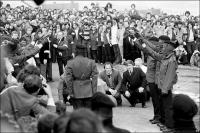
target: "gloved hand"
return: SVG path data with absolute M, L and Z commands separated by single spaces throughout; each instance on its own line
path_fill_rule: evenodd
M 59 47 L 55 44 L 53 44 L 53 47 L 55 48 Z
M 130 92 L 129 91 L 125 91 L 125 95 L 126 97 L 130 97 Z
M 144 89 L 143 87 L 139 87 L 138 91 L 139 89 L 139 93 L 141 93 L 145 90 Z

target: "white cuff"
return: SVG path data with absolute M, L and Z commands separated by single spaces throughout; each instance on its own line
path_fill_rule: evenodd
M 55 103 L 53 98 L 48 98 L 47 105 L 51 106 L 55 106 Z
M 143 42 L 142 47 L 145 48 L 146 46 L 145 42 L 144 44 Z
M 134 38 L 133 42 L 134 40 L 134 43 L 137 39 L 138 38 Z

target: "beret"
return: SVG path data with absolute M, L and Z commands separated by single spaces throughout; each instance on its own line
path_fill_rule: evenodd
M 163 35 L 159 37 L 159 40 L 163 40 L 165 42 L 170 41 L 170 38 L 168 36 L 164 35 Z
M 177 40 L 173 41 L 166 41 L 167 44 L 169 44 L 175 48 L 176 48 L 180 45 L 179 44 Z
M 134 66 L 134 62 L 131 60 L 127 60 L 126 63 L 126 65 L 130 64 Z
M 115 108 L 115 105 L 113 101 L 105 94 L 104 94 L 101 92 L 97 92 L 93 95 L 92 100 L 92 107 L 93 109 L 98 108 L 102 108 L 100 107 L 106 108 L 110 108 L 111 110 L 114 106 Z
M 188 119 L 190 119 L 197 114 L 198 110 L 198 108 L 195 102 L 188 96 L 184 94 L 177 94 L 176 96 L 175 94 L 175 98 L 174 96 L 172 107 L 173 107 L 174 115 L 175 118 Z
M 156 37 L 154 36 L 150 38 L 149 37 L 149 41 L 153 41 L 158 42 L 160 40 Z

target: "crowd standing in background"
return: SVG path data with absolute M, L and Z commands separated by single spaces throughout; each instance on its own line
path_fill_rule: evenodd
M 163 15 L 155 15 L 148 12 L 145 17 L 140 16 L 134 3 L 130 7 L 131 9 L 127 11 L 118 11 L 112 8 L 112 4 L 108 3 L 105 7 L 100 7 L 92 2 L 90 6 L 84 6 L 83 10 L 42 9 L 41 7 L 32 8 L 23 6 L 13 8 L 8 4 L 0 8 L 1 60 L 1 110 L 2 124 L 10 126 L 9 130 L 21 131 L 29 127 L 28 131 L 34 131 L 34 124 L 28 126 L 20 125 L 24 121 L 34 122 L 38 132 L 52 133 L 99 132 L 129 132 L 129 131 L 115 127 L 112 122 L 113 113 L 112 108 L 116 106 L 122 106 L 122 94 L 129 102 L 133 108 L 137 103 L 142 103 L 142 108 L 146 107 L 147 90 L 152 98 L 152 102 L 154 111 L 154 117 L 149 121 L 153 124 L 157 124 L 163 132 L 180 132 L 184 131 L 197 132 L 192 119 L 198 111 L 196 104 L 188 97 L 184 95 L 177 95 L 173 100 L 172 93 L 173 86 L 177 81 L 177 76 L 176 71 L 179 64 L 195 66 L 200 67 L 200 33 L 199 16 L 192 16 L 188 10 L 183 16 L 162 14 Z M 47 82 L 53 82 L 52 67 L 52 63 L 58 63 L 60 79 L 58 85 L 58 91 L 59 101 L 55 103 L 51 89 Z M 97 92 L 98 80 L 103 80 L 107 86 L 105 93 Z M 112 67 L 116 65 L 127 65 L 127 70 L 122 73 Z M 72 104 L 75 111 L 71 113 L 66 111 L 65 102 Z M 104 64 L 104 71 L 99 73 L 97 69 L 97 64 Z M 113 96 L 117 100 L 117 105 L 110 99 L 107 95 Z M 10 123 L 8 119 L 12 119 L 15 122 Z M 15 116 L 13 118 L 5 113 Z M 46 94 L 46 98 L 42 97 Z M 189 104 L 182 104 L 185 102 Z

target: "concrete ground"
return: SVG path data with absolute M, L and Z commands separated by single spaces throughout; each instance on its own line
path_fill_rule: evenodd
M 130 104 L 129 104 L 127 100 L 124 97 L 122 98 L 123 102 L 123 106 L 121 107 L 117 107 L 113 109 L 113 122 L 115 126 L 122 128 L 127 129 L 132 132 L 160 132 L 159 128 L 155 125 L 150 124 L 149 119 L 153 118 L 153 109 L 152 104 L 151 102 L 147 102 L 147 108 L 141 108 L 141 104 L 137 104 L 136 107 L 129 107 Z M 200 73 L 200 69 L 198 68 L 193 68 L 189 66 L 179 66 L 178 71 L 178 81 L 177 83 L 174 87 L 173 93 L 177 94 L 179 93 L 183 93 L 188 95 L 193 99 L 194 99 L 198 106 L 199 108 L 199 95 Z M 58 96 L 57 89 L 59 77 L 58 65 L 57 64 L 53 64 L 53 78 L 54 82 L 49 83 L 52 88 L 53 95 L 56 102 L 58 100 Z M 200 114 L 198 111 L 198 115 L 196 115 L 194 119 L 196 127 L 199 129 L 200 121 Z M 100 71 L 104 70 L 102 65 L 98 65 L 98 70 Z M 71 111 L 73 110 L 71 106 L 67 106 L 67 111 Z M 115 68 L 121 70 L 119 71 L 124 71 L 124 67 L 118 66 L 120 67 Z

